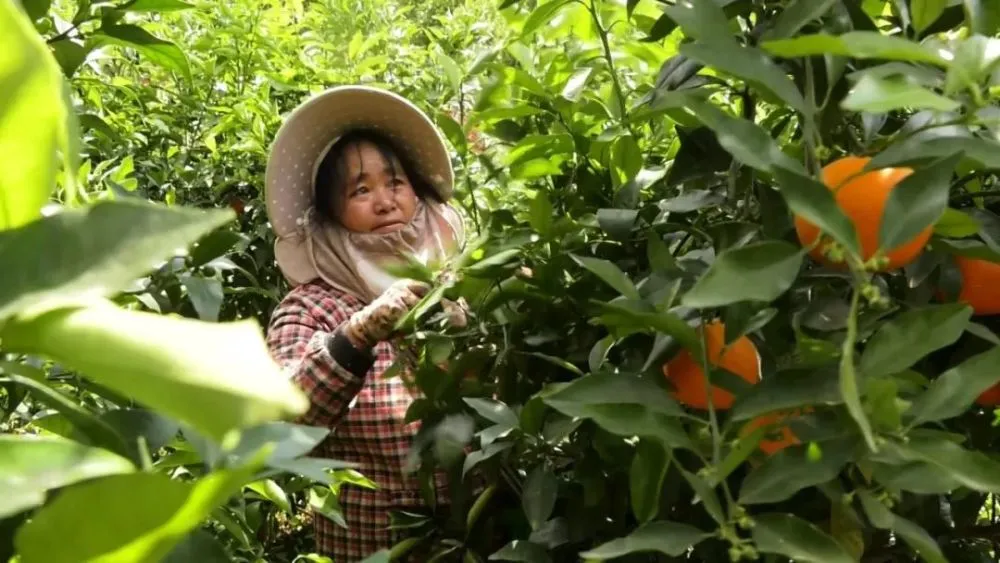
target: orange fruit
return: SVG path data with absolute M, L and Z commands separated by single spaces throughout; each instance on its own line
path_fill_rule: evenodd
M 890 194 L 899 183 L 914 171 L 907 167 L 881 169 L 860 173 L 869 161 L 869 157 L 848 156 L 828 163 L 822 170 L 822 181 L 834 194 L 837 205 L 852 223 L 857 233 L 861 249 L 862 259 L 866 261 L 873 257 L 878 247 L 881 219 Z M 920 255 L 932 234 L 933 226 L 928 226 L 913 238 L 897 247 L 885 252 L 889 263 L 878 270 L 885 271 L 899 268 L 913 261 Z M 804 247 L 810 247 L 820 235 L 819 228 L 796 214 L 793 220 L 798 239 Z M 834 268 L 846 268 L 846 263 L 833 263 L 823 253 L 824 244 L 821 242 L 810 250 L 810 256 L 819 262 Z
M 1000 383 L 991 387 L 978 396 L 975 402 L 984 407 L 995 407 L 1000 405 Z
M 957 256 L 955 260 L 962 279 L 962 286 L 957 300 L 969 304 L 976 315 L 991 315 L 1000 314 L 1000 264 L 978 259 Z
M 758 448 L 770 456 L 787 447 L 801 443 L 797 437 L 792 431 L 787 424 L 782 424 L 786 419 L 794 415 L 790 413 L 774 412 L 755 417 L 741 428 L 739 433 L 741 437 L 749 434 L 759 427 L 773 427 L 765 429 L 765 436 L 759 443 Z
M 708 362 L 712 365 L 722 367 L 752 384 L 757 383 L 760 379 L 760 360 L 756 347 L 748 337 L 743 336 L 729 344 L 725 345 L 725 326 L 721 321 L 715 320 L 705 325 L 700 330 L 703 334 Z M 708 409 L 708 396 L 706 392 L 706 378 L 699 359 L 694 358 L 688 349 L 684 349 L 662 367 L 664 374 L 674 387 L 673 396 L 680 402 L 691 407 L 702 409 Z M 713 384 L 711 398 L 715 409 L 730 409 L 735 397 L 728 391 Z

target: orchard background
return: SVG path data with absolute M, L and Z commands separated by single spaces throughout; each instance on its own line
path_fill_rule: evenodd
M 991 0 L 503 0 L 314 0 L 202 2 L 159 0 L 0 0 L 0 490 L 0 559 L 32 563 L 96 561 L 329 561 L 311 552 L 310 507 L 339 522 L 340 488 L 374 485 L 346 464 L 309 456 L 328 430 L 288 424 L 306 403 L 268 360 L 261 329 L 287 288 L 275 266 L 260 193 L 268 146 L 284 115 L 310 94 L 344 82 L 385 85 L 415 100 L 436 119 L 453 146 L 459 196 L 472 234 L 468 250 L 442 271 L 411 271 L 437 287 L 402 326 L 422 394 L 409 413 L 422 424 L 409 469 L 425 475 L 442 466 L 454 480 L 448 509 L 393 515 L 403 541 L 369 561 L 394 561 L 419 546 L 441 561 L 561 561 L 980 562 L 1000 560 L 1000 459 L 993 407 L 1000 403 L 1000 223 L 996 203 L 1000 194 L 1000 5 Z M 461 331 L 443 326 L 433 314 L 435 299 L 466 297 L 474 321 Z

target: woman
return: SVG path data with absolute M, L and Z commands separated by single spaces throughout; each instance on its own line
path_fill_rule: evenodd
M 342 528 L 317 513 L 314 517 L 318 550 L 338 562 L 359 560 L 391 545 L 394 539 L 388 527 L 390 509 L 423 506 L 416 478 L 402 471 L 417 425 L 403 422 L 413 398 L 400 378 L 383 379 L 382 374 L 395 360 L 390 340 L 394 324 L 416 304 L 429 288 L 412 280 L 397 280 L 387 269 L 405 253 L 428 263 L 446 258 L 464 244 L 462 222 L 456 211 L 446 204 L 453 190 L 453 171 L 443 137 L 424 113 L 400 96 L 374 88 L 351 86 L 330 89 L 299 106 L 280 129 L 271 150 L 266 176 L 266 202 L 270 221 L 277 236 L 275 252 L 279 268 L 294 287 L 273 312 L 267 335 L 271 354 L 311 399 L 310 409 L 298 422 L 333 429 L 315 455 L 357 463 L 360 472 L 379 486 L 375 491 L 345 485 L 339 499 L 349 529 Z M 438 498 L 447 499 L 444 475 L 436 475 Z

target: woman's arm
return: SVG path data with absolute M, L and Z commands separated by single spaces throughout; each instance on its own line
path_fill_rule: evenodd
M 293 294 L 283 301 L 273 313 L 267 336 L 267 342 L 272 356 L 294 383 L 308 395 L 310 402 L 309 410 L 297 419 L 295 423 L 330 428 L 335 427 L 346 414 L 353 400 L 364 384 L 366 375 L 374 363 L 374 357 L 370 350 L 361 350 L 352 345 L 340 329 L 348 315 L 344 312 L 334 311 L 332 315 L 307 296 Z M 332 317 L 339 325 L 331 331 L 321 317 Z

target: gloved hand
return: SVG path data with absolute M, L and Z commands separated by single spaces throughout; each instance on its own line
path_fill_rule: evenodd
M 394 283 L 377 298 L 361 310 L 353 314 L 343 327 L 344 335 L 358 348 L 370 348 L 379 342 L 386 340 L 391 336 L 396 323 L 410 311 L 430 289 L 428 285 L 414 280 L 404 279 Z

